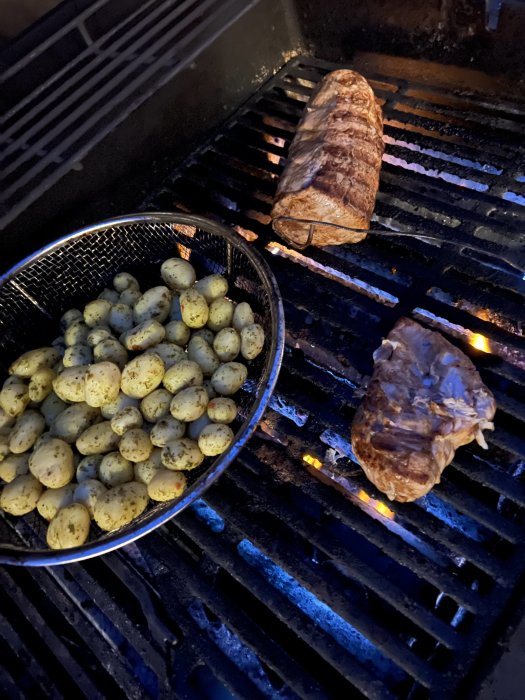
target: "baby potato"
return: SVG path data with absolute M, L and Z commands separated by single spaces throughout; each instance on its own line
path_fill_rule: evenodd
M 132 463 L 121 455 L 117 450 L 108 454 L 104 455 L 98 469 L 99 477 L 100 481 L 107 487 L 111 487 L 132 481 L 134 477 L 134 472 Z
M 224 328 L 231 326 L 234 312 L 234 305 L 232 301 L 224 298 L 219 298 L 212 302 L 209 309 L 209 316 L 207 324 L 210 329 L 214 332 L 217 332 Z
M 41 434 L 35 443 L 35 444 L 33 448 L 33 452 L 35 452 L 50 441 L 50 440 L 54 438 L 50 431 L 48 431 Z
M 5 485 L 0 495 L 0 509 L 12 515 L 19 516 L 24 515 L 32 511 L 36 506 L 38 500 L 43 490 L 42 484 L 31 474 L 24 474 L 17 477 L 9 483 Z
M 56 393 L 53 391 L 45 398 L 40 407 L 40 411 L 44 417 L 47 425 L 50 426 L 61 412 L 67 408 L 68 404 L 58 397 Z
M 207 379 L 205 380 L 204 380 L 202 385 L 205 389 L 208 395 L 209 400 L 210 399 L 214 398 L 218 395 L 217 394 L 213 388 L 211 381 L 211 379 Z
M 89 367 L 85 377 L 85 400 L 88 405 L 95 407 L 99 407 L 110 402 L 115 400 L 118 396 L 120 388 L 121 373 L 117 365 L 110 362 L 100 362 Z
M 211 381 L 214 390 L 221 395 L 228 396 L 233 394 L 240 389 L 247 377 L 247 368 L 243 364 L 236 362 L 229 362 L 222 365 L 216 370 L 212 376 Z
M 159 448 L 154 448 L 151 453 L 148 459 L 134 464 L 134 471 L 135 481 L 146 484 L 147 485 L 157 471 L 163 467 L 161 460 L 161 456 L 162 450 Z
M 189 328 L 200 328 L 205 326 L 208 320 L 209 314 L 209 307 L 204 297 L 196 289 L 188 289 L 181 294 L 180 299 L 180 303 L 182 319 Z
M 165 336 L 165 329 L 157 320 L 149 319 L 132 328 L 132 329 L 123 334 L 122 341 L 126 348 L 133 351 L 143 351 L 161 342 Z
M 235 403 L 232 399 L 221 397 L 213 399 L 208 403 L 207 414 L 211 421 L 215 423 L 220 423 L 229 424 L 234 420 L 237 414 L 237 407 Z
M 241 331 L 241 355 L 247 360 L 253 360 L 260 354 L 264 346 L 265 336 L 262 326 L 254 323 L 243 327 Z
M 173 292 L 172 294 L 172 298 L 169 316 L 170 321 L 182 321 L 182 315 L 180 305 L 180 297 L 177 293 Z
M 203 387 L 190 387 L 180 391 L 172 400 L 170 407 L 171 415 L 178 420 L 186 422 L 194 421 L 206 412 L 208 401 L 208 397 L 207 393 Z
M 29 472 L 29 454 L 8 454 L 0 463 L 0 479 L 3 479 L 6 483 L 10 483 L 12 481 L 18 476 L 26 474 Z
M 83 455 L 87 455 L 104 454 L 117 449 L 119 441 L 119 436 L 114 433 L 112 429 L 109 421 L 102 421 L 86 429 L 79 437 L 76 442 L 77 450 Z
M 181 320 L 170 321 L 165 327 L 166 340 L 177 345 L 182 347 L 186 345 L 190 337 L 190 328 Z
M 64 367 L 72 367 L 90 364 L 93 360 L 93 356 L 91 348 L 86 344 L 80 343 L 78 344 L 70 345 L 65 351 L 62 360 Z
M 102 299 L 108 301 L 112 304 L 118 303 L 119 299 L 119 293 L 113 289 L 113 290 L 106 288 L 98 295 L 98 299 Z
M 110 311 L 108 322 L 111 328 L 119 334 L 130 330 L 134 326 L 133 311 L 131 306 L 118 302 L 113 305 Z
M 142 429 L 136 428 L 127 431 L 122 437 L 120 441 L 119 450 L 122 456 L 126 459 L 134 463 L 144 461 L 148 459 L 152 451 L 153 447 L 148 434 Z
M 83 321 L 83 314 L 79 309 L 73 308 L 67 311 L 61 316 L 60 323 L 60 327 L 62 331 L 65 331 L 69 326 L 78 321 Z
M 85 380 L 88 369 L 88 366 L 76 366 L 74 367 L 66 368 L 61 372 L 57 376 L 53 381 L 53 389 L 58 396 L 65 401 L 74 403 L 85 401 Z
M 119 303 L 125 304 L 127 306 L 133 308 L 137 301 L 141 298 L 142 294 L 139 289 L 128 289 L 123 291 L 120 295 L 119 299 Z
M 165 418 L 160 419 L 153 427 L 150 434 L 150 439 L 153 445 L 157 447 L 163 447 L 172 440 L 183 437 L 185 430 L 185 424 L 182 422 L 170 416 Z
M 145 419 L 150 422 L 153 423 L 166 416 L 169 414 L 169 408 L 173 395 L 167 390 L 162 388 L 158 388 L 143 399 L 140 404 L 140 410 Z
M 28 351 L 13 362 L 9 368 L 9 374 L 24 378 L 29 378 L 39 369 L 52 367 L 60 358 L 60 353 L 53 347 L 44 347 L 37 349 Z
M 184 491 L 186 487 L 186 476 L 180 472 L 162 469 L 156 472 L 147 486 L 148 496 L 155 501 L 165 502 L 179 497 Z
M 234 311 L 233 318 L 231 325 L 239 332 L 246 326 L 253 324 L 255 321 L 254 315 L 250 305 L 246 302 L 242 302 L 237 304 Z
M 201 337 L 193 337 L 190 341 L 188 347 L 188 359 L 197 363 L 201 368 L 204 376 L 211 376 L 220 365 L 219 359 L 210 345 Z
M 191 335 L 191 338 L 199 337 L 203 339 L 212 347 L 215 335 L 209 328 L 200 328 L 202 329 L 194 330 Z
M 124 433 L 133 428 L 140 428 L 143 423 L 143 416 L 137 407 L 133 406 L 127 406 L 115 414 L 111 420 L 111 426 L 113 430 L 117 435 L 122 436 Z
M 216 456 L 222 453 L 229 447 L 233 440 L 234 436 L 233 432 L 229 426 L 221 423 L 213 423 L 202 430 L 199 436 L 198 441 L 199 450 L 206 456 Z
M 26 452 L 32 448 L 38 438 L 44 430 L 45 426 L 45 419 L 38 411 L 32 410 L 28 410 L 18 418 L 14 427 L 10 435 L 9 444 L 10 451 L 14 454 L 20 454 Z
M 196 274 L 192 265 L 188 262 L 179 258 L 171 258 L 164 261 L 161 266 L 161 276 L 163 280 L 171 289 L 180 290 L 185 290 L 191 287 L 194 283 L 196 279 Z
M 36 371 L 32 376 L 29 383 L 28 388 L 29 400 L 38 403 L 43 401 L 52 393 L 53 389 L 52 382 L 56 375 L 56 374 L 52 368 L 43 368 Z
M 123 369 L 128 359 L 128 353 L 122 344 L 116 338 L 108 338 L 98 343 L 94 348 L 94 358 L 95 362 L 111 362 L 117 366 L 121 370 Z
M 190 439 L 197 441 L 200 434 L 204 427 L 205 427 L 211 423 L 211 421 L 207 413 L 204 413 L 200 418 L 187 424 L 187 434 Z
M 26 385 L 26 380 L 22 378 L 15 375 L 9 375 L 4 381 L 2 385 L 2 388 L 7 388 L 11 386 L 18 385 Z
M 199 365 L 195 362 L 188 360 L 182 360 L 168 369 L 163 379 L 163 384 L 166 389 L 173 394 L 187 387 L 202 385 L 203 379 L 203 372 Z
M 134 276 L 127 272 L 121 272 L 116 275 L 113 279 L 113 285 L 116 291 L 120 293 L 124 292 L 126 290 L 139 290 L 139 284 L 137 280 Z
M 86 479 L 74 487 L 73 502 L 80 503 L 86 507 L 91 518 L 93 517 L 95 504 L 98 498 L 107 491 L 106 487 L 98 479 Z
M 112 303 L 104 299 L 98 299 L 90 302 L 85 306 L 83 314 L 85 324 L 91 328 L 96 327 L 94 326 L 108 325 L 110 312 L 112 307 Z
M 164 286 L 159 286 L 148 289 L 135 304 L 133 310 L 133 314 L 135 323 L 140 324 L 150 320 L 155 320 L 162 323 L 167 319 L 171 305 L 171 295 L 169 289 Z
M 103 405 L 100 409 L 103 418 L 109 420 L 121 410 L 128 406 L 132 406 L 139 407 L 139 400 L 128 396 L 120 391 L 116 399 L 116 400 Z
M 64 333 L 64 341 L 67 347 L 68 346 L 87 343 L 87 339 L 89 332 L 89 327 L 82 321 L 76 321 L 67 328 Z
M 98 497 L 94 507 L 94 520 L 101 529 L 107 531 L 111 531 L 119 528 L 129 523 L 140 515 L 146 508 L 148 501 L 147 487 L 144 484 L 133 481 L 109 489 Z
M 58 415 L 51 425 L 51 431 L 52 435 L 70 444 L 74 443 L 83 432 L 97 421 L 100 414 L 99 409 L 89 406 L 86 402 L 81 402 L 68 407 Z
M 48 489 L 44 490 L 37 502 L 36 506 L 37 510 L 42 517 L 49 521 L 53 519 L 59 510 L 73 502 L 73 497 L 75 489 L 75 484 L 68 484 L 64 486 L 56 489 Z
M 215 337 L 213 344 L 213 348 L 218 357 L 221 362 L 229 362 L 235 359 L 239 354 L 241 347 L 241 339 L 239 333 L 232 327 L 227 327 L 220 330 Z
M 161 456 L 162 464 L 168 469 L 177 471 L 182 470 L 191 470 L 199 466 L 202 462 L 204 457 L 196 442 L 188 438 L 181 438 L 169 442 L 162 450 Z
M 103 456 L 102 454 L 93 454 L 82 458 L 79 462 L 76 469 L 76 479 L 78 483 L 82 482 L 89 479 L 98 479 L 98 470 L 102 460 Z
M 228 282 L 221 274 L 211 274 L 197 281 L 195 285 L 195 289 L 204 296 L 206 300 L 209 304 L 215 300 L 226 295 L 228 291 Z
M 109 328 L 100 326 L 102 327 L 95 327 L 90 330 L 87 336 L 86 343 L 92 348 L 93 348 L 100 343 L 105 340 L 113 338 L 113 334 Z
M 72 503 L 60 509 L 50 523 L 48 529 L 46 539 L 48 546 L 52 549 L 67 549 L 79 546 L 85 543 L 89 535 L 90 521 L 90 517 L 88 509 L 80 503 Z
M 157 353 L 163 360 L 166 370 L 178 362 L 186 358 L 186 353 L 182 348 L 175 344 L 162 342 L 146 350 L 147 353 L 152 352 Z
M 121 390 L 127 395 L 132 397 L 141 399 L 158 387 L 164 376 L 164 363 L 160 356 L 155 353 L 148 353 L 137 357 L 130 361 L 123 369 L 121 380 Z
M 11 428 L 14 425 L 15 419 L 14 417 L 7 414 L 3 408 L 0 408 L 0 430 Z
M 55 438 L 51 438 L 43 445 L 33 452 L 29 460 L 29 468 L 31 473 L 45 486 L 53 489 L 62 487 L 69 483 L 72 479 L 75 471 L 73 453 L 71 448 L 65 441 Z
M 11 417 L 16 417 L 22 414 L 30 400 L 27 386 L 23 384 L 10 384 L 9 386 L 5 386 L 0 392 L 0 406 L 7 415 Z

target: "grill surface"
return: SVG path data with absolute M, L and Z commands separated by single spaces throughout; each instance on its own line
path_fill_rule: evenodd
M 18 686 L 26 697 L 71 695 L 129 697 L 220 697 L 219 684 L 242 698 L 345 697 L 449 697 L 456 693 L 504 614 L 525 571 L 523 531 L 525 441 L 523 437 L 525 340 L 522 333 L 524 281 L 514 272 L 446 243 L 451 232 L 498 244 L 519 240 L 524 220 L 523 106 L 405 81 L 400 73 L 367 75 L 384 105 L 386 150 L 376 211 L 378 226 L 414 228 L 443 238 L 440 246 L 419 240 L 368 238 L 357 246 L 295 253 L 276 240 L 268 221 L 272 198 L 295 127 L 313 86 L 332 65 L 310 59 L 294 59 L 144 205 L 150 209 L 183 209 L 221 219 L 233 225 L 268 257 L 285 299 L 287 347 L 276 393 L 259 433 L 205 499 L 141 542 L 96 561 L 55 570 L 1 570 L 4 615 L 1 684 L 13 693 Z M 406 313 L 440 329 L 472 357 L 498 401 L 495 433 L 486 436 L 491 449 L 486 453 L 473 446 L 462 448 L 432 493 L 414 504 L 386 504 L 355 464 L 349 443 L 349 426 L 372 366 L 372 353 L 398 317 Z

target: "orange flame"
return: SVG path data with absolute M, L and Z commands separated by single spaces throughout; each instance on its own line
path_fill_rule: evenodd
M 311 455 L 307 453 L 303 455 L 303 461 L 312 466 L 316 469 L 320 470 L 321 469 L 323 465 L 321 461 L 312 455 Z
M 387 505 L 380 501 L 371 498 L 364 490 L 360 489 L 357 494 L 357 498 L 368 505 L 377 512 L 384 517 L 393 521 L 395 514 Z
M 490 343 L 488 338 L 481 334 L 474 333 L 470 337 L 469 341 L 472 346 L 477 349 L 483 352 L 490 353 L 491 351 Z

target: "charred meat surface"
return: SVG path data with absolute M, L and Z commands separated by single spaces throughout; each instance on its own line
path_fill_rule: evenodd
M 481 447 L 487 447 L 482 430 L 494 428 L 492 421 L 496 408 L 494 397 L 482 381 L 477 370 L 469 358 L 437 332 L 428 330 L 410 319 L 401 318 L 374 354 L 375 368 L 365 399 L 357 411 L 352 427 L 352 445 L 355 455 L 369 480 L 390 499 L 403 502 L 415 500 L 425 495 L 440 479 L 442 471 L 452 460 L 457 448 L 475 439 Z
M 384 147 L 382 138 L 383 130 L 381 109 L 377 103 L 372 89 L 363 76 L 351 70 L 336 70 L 325 76 L 306 109 L 290 148 L 287 163 L 279 184 L 272 214 L 274 219 L 281 216 L 320 221 L 356 228 L 368 228 L 373 211 L 379 182 L 379 175 Z M 359 242 L 367 233 L 345 231 L 329 226 L 316 225 L 312 242 L 316 246 Z M 309 225 L 282 220 L 273 222 L 277 231 L 298 244 L 305 243 L 308 234 Z

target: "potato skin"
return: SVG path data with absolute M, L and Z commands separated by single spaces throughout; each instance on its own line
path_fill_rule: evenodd
M 73 502 L 73 496 L 75 489 L 75 484 L 68 484 L 64 486 L 56 489 L 46 489 L 41 495 L 36 506 L 39 513 L 43 518 L 49 521 L 53 519 L 59 510 Z
M 21 355 L 18 359 L 13 362 L 9 368 L 9 374 L 24 378 L 29 378 L 39 369 L 52 367 L 60 358 L 60 354 L 55 347 L 44 347 L 32 350 Z
M 126 459 L 133 463 L 147 460 L 152 452 L 153 446 L 147 433 L 143 430 L 139 428 L 135 428 L 127 431 L 122 437 L 120 441 L 119 448 L 120 454 Z
M 234 436 L 233 432 L 229 426 L 221 423 L 214 423 L 205 427 L 201 432 L 198 439 L 198 447 L 205 456 L 216 456 L 223 453 L 229 447 L 233 440 Z
M 184 491 L 186 487 L 186 478 L 184 474 L 166 469 L 161 469 L 154 474 L 147 486 L 148 495 L 152 500 L 162 502 L 172 500 L 179 497 Z
M 195 362 L 188 360 L 182 360 L 168 369 L 163 378 L 163 384 L 166 389 L 174 395 L 181 390 L 189 387 L 202 385 L 203 381 L 203 372 L 199 365 Z
M 75 471 L 73 451 L 70 446 L 62 440 L 55 438 L 51 438 L 34 452 L 29 459 L 29 467 L 31 474 L 41 482 L 45 486 L 56 489 L 66 485 L 71 481 L 74 475 Z
M 103 454 L 115 450 L 118 446 L 119 440 L 119 436 L 113 432 L 110 421 L 103 421 L 90 427 L 81 434 L 76 442 L 76 446 L 81 455 L 88 455 Z
M 72 503 L 59 510 L 49 525 L 46 538 L 48 546 L 52 549 L 67 549 L 79 546 L 85 543 L 89 535 L 90 521 L 90 517 L 88 509 L 82 503 Z
M 202 462 L 204 457 L 196 442 L 188 438 L 182 438 L 171 441 L 162 449 L 161 457 L 162 463 L 167 469 L 177 470 L 191 470 L 199 466 Z
M 117 365 L 110 362 L 101 362 L 94 365 L 89 366 L 85 376 L 85 400 L 87 404 L 93 407 L 98 407 L 116 400 L 120 391 L 121 375 L 120 369 Z
M 243 327 L 241 331 L 241 353 L 245 360 L 253 360 L 262 352 L 265 340 L 265 334 L 263 328 L 258 324 L 254 323 Z
M 219 395 L 230 396 L 240 389 L 247 377 L 247 369 L 245 365 L 237 362 L 229 362 L 220 366 L 212 375 L 211 382 L 213 388 Z
M 11 453 L 16 454 L 20 454 L 26 452 L 32 448 L 39 437 L 45 429 L 45 422 L 44 418 L 38 411 L 32 410 L 28 410 L 19 417 L 10 435 L 9 446 Z
M 147 506 L 148 501 L 147 486 L 144 484 L 133 481 L 109 489 L 98 498 L 94 507 L 94 520 L 100 528 L 106 531 L 111 531 L 120 528 L 129 523 L 141 514 Z
M 16 516 L 24 515 L 34 510 L 42 492 L 44 487 L 32 474 L 25 474 L 17 477 L 12 481 L 4 486 L 0 496 L 0 508 L 6 512 Z
M 180 421 L 189 422 L 196 420 L 206 412 L 208 401 L 208 395 L 206 391 L 203 387 L 189 387 L 177 393 L 174 397 L 170 405 L 170 412 L 173 417 Z
M 160 356 L 154 353 L 147 353 L 139 356 L 130 361 L 124 368 L 121 378 L 121 388 L 122 392 L 131 397 L 141 399 L 158 387 L 164 376 L 165 370 L 164 363 Z
M 199 293 L 196 289 L 192 288 L 183 292 L 180 297 L 180 304 L 182 319 L 187 326 L 191 328 L 201 328 L 205 326 L 208 320 L 209 314 L 209 308 L 204 296 Z
M 161 276 L 164 281 L 171 289 L 180 290 L 184 290 L 189 288 L 195 283 L 196 275 L 194 268 L 190 263 L 180 258 L 171 258 L 164 261 L 161 266 Z

